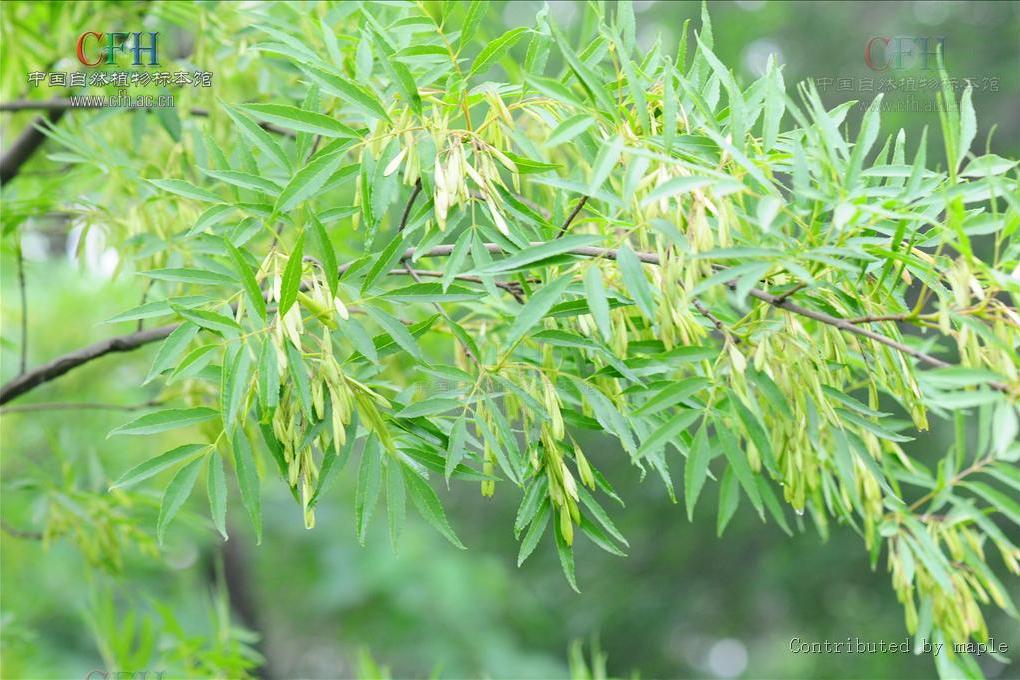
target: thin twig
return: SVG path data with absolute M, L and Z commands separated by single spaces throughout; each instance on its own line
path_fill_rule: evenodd
M 422 190 L 422 183 L 420 177 L 416 182 L 413 190 L 404 208 L 397 230 L 398 236 L 405 228 L 410 216 L 411 211 L 418 197 Z M 422 279 L 417 272 L 412 266 L 410 259 L 405 259 L 403 262 L 406 271 L 416 282 L 421 283 Z M 478 359 L 467 345 L 458 336 L 458 339 L 466 355 L 476 364 L 481 365 Z M 453 322 L 443 307 L 436 302 L 432 302 L 432 304 L 439 314 L 452 326 Z
M 574 220 L 583 208 L 590 197 L 584 194 L 579 200 L 561 227 L 556 237 L 558 239 L 564 235 Z
M 146 402 L 137 404 L 119 404 L 95 402 L 46 402 L 16 405 L 0 407 L 0 414 L 5 414 L 19 412 L 25 412 L 59 410 L 100 410 L 133 411 L 160 406 L 163 402 L 156 400 L 151 400 Z
M 719 318 L 703 303 L 697 298 L 693 298 L 692 303 L 695 308 L 713 324 L 716 329 L 726 337 L 730 338 L 734 344 L 740 344 L 741 339 L 729 330 Z
M 39 532 L 21 530 L 14 527 L 5 521 L 0 521 L 0 528 L 9 535 L 16 538 L 30 540 L 39 541 L 43 539 L 43 534 Z

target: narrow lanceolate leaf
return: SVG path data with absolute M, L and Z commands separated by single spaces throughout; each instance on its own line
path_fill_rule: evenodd
M 149 183 L 164 191 L 178 195 L 186 198 L 215 203 L 222 203 L 223 199 L 216 194 L 196 186 L 184 180 L 174 179 L 147 179 Z
M 671 416 L 663 424 L 658 427 L 646 438 L 642 442 L 637 453 L 638 459 L 660 449 L 667 444 L 675 441 L 679 433 L 696 421 L 701 414 L 701 411 L 691 409 Z
M 616 165 L 623 149 L 623 139 L 618 135 L 603 143 L 593 163 L 588 189 L 588 194 L 595 194 L 603 185 Z
M 288 259 L 282 278 L 278 314 L 282 318 L 295 302 L 300 288 L 303 265 L 303 256 L 304 234 L 302 233 L 297 240 Z
M 423 356 L 416 340 L 400 321 L 387 313 L 377 308 L 367 307 L 366 311 L 400 347 L 402 349 L 418 360 L 423 360 Z
M 546 142 L 545 146 L 549 148 L 565 143 L 573 139 L 587 130 L 595 121 L 593 117 L 582 114 L 578 114 L 560 122 L 550 135 Z
M 260 482 L 252 449 L 243 430 L 239 428 L 233 435 L 233 453 L 238 486 L 241 494 L 242 501 L 256 534 L 256 543 L 260 545 L 262 538 L 262 522 Z
M 686 509 L 689 521 L 693 521 L 693 511 L 708 474 L 708 464 L 711 458 L 711 451 L 708 443 L 706 430 L 703 426 L 697 433 L 691 446 L 685 463 L 684 480 Z
M 723 429 L 718 432 L 724 455 L 730 464 L 728 469 L 732 470 L 740 484 L 760 515 L 764 517 L 762 501 L 745 453 L 740 448 L 737 439 L 729 430 Z
M 401 469 L 394 459 L 390 459 L 383 469 L 383 473 L 386 492 L 386 502 L 390 539 L 394 552 L 398 548 L 400 536 L 406 515 L 406 501 L 405 484 Z
M 656 319 L 654 293 L 643 271 L 641 263 L 637 256 L 628 244 L 624 243 L 618 252 L 617 259 L 625 287 L 648 320 L 654 321 Z
M 474 290 L 461 286 L 452 285 L 445 290 L 440 282 L 423 282 L 412 284 L 396 289 L 388 291 L 382 295 L 385 299 L 400 303 L 417 304 L 423 303 L 458 302 L 477 300 L 484 296 L 484 290 Z
M 602 337 L 605 342 L 609 343 L 612 338 L 612 330 L 609 305 L 606 296 L 600 267 L 593 263 L 588 268 L 585 274 L 584 282 L 585 294 L 589 309 Z
M 227 104 L 220 103 L 224 110 L 234 122 L 241 135 L 279 166 L 289 170 L 291 166 L 290 161 L 283 149 L 272 135 L 246 116 Z
M 879 119 L 883 94 L 879 93 L 868 108 L 863 117 L 859 136 L 851 154 L 846 183 L 848 187 L 853 188 L 860 172 L 866 155 L 871 148 L 878 136 L 880 125 Z
M 517 563 L 519 568 L 534 550 L 545 531 L 550 517 L 550 506 L 548 500 L 544 500 L 521 541 Z
M 172 305 L 173 309 L 182 317 L 195 324 L 207 329 L 218 333 L 227 335 L 240 332 L 242 328 L 232 319 L 222 314 L 205 310 L 193 309 L 187 309 L 176 305 Z
M 574 591 L 580 593 L 576 583 L 575 567 L 572 547 L 567 542 L 559 530 L 554 528 L 553 532 L 555 539 L 558 556 L 565 576 L 569 584 Z
M 172 480 L 164 493 L 157 522 L 157 539 L 160 545 L 163 544 L 167 528 L 191 493 L 201 469 L 201 459 L 196 459 L 181 468 Z
M 125 472 L 109 489 L 122 488 L 135 484 L 151 477 L 165 470 L 206 453 L 211 447 L 206 444 L 186 444 L 149 459 Z
M 559 300 L 571 283 L 573 275 L 568 273 L 564 275 L 537 291 L 519 311 L 515 320 L 507 333 L 505 346 L 510 347 L 517 343 Z
M 143 383 L 146 384 L 156 377 L 176 364 L 177 360 L 182 356 L 190 343 L 198 333 L 199 327 L 189 322 L 185 322 L 179 326 L 164 340 L 156 354 L 151 367 Z
M 221 285 L 234 283 L 230 276 L 215 271 L 184 268 L 165 268 L 139 272 L 143 276 L 157 280 L 202 285 Z
M 316 215 L 312 215 L 311 220 L 315 246 L 320 258 L 329 290 L 335 297 L 339 278 L 337 259 L 335 251 L 323 224 Z
M 363 86 L 340 76 L 329 73 L 313 67 L 301 67 L 305 73 L 328 94 L 338 97 L 373 117 L 390 123 L 390 119 L 386 111 L 375 94 Z
M 348 138 L 356 138 L 361 136 L 356 130 L 334 118 L 317 112 L 305 111 L 294 106 L 278 104 L 248 104 L 237 107 L 261 119 L 290 129 L 331 138 L 343 137 Z
M 228 240 L 224 239 L 224 245 L 230 254 L 242 283 L 248 303 L 262 321 L 266 320 L 267 311 L 263 294 L 256 280 L 254 272 L 247 261 L 238 249 L 231 244 Z
M 279 193 L 282 187 L 275 182 L 260 176 L 249 173 L 233 171 L 216 171 L 203 168 L 198 168 L 202 173 L 210 177 L 240 188 L 247 189 L 264 193 L 275 196 Z
M 369 436 L 363 449 L 358 475 L 357 486 L 355 497 L 355 531 L 357 540 L 364 546 L 367 530 L 377 503 L 381 485 L 381 456 L 378 437 Z
M 968 84 L 961 99 L 960 108 L 960 128 L 958 154 L 956 161 L 957 168 L 966 156 L 975 137 L 977 132 L 976 116 L 972 100 L 972 86 Z
M 274 207 L 274 213 L 287 213 L 304 201 L 313 198 L 329 179 L 340 167 L 344 160 L 345 151 L 341 150 L 330 154 L 318 156 L 303 168 L 295 174 L 280 194 Z
M 477 269 L 476 272 L 487 274 L 509 272 L 561 255 L 569 253 L 573 249 L 592 245 L 600 240 L 598 236 L 580 234 L 578 235 L 568 235 L 564 237 L 528 247 L 502 259 L 496 260 Z
M 439 499 L 432 487 L 413 470 L 406 468 L 402 468 L 405 484 L 413 503 L 419 514 L 431 524 L 450 542 L 458 548 L 465 549 L 465 547 L 455 533 L 447 520 L 445 512 Z
M 210 506 L 210 512 L 214 525 L 225 541 L 228 537 L 226 527 L 227 487 L 222 460 L 219 455 L 209 456 L 207 470 L 207 490 Z
M 121 435 L 149 435 L 195 424 L 214 418 L 218 415 L 218 411 L 204 407 L 183 409 L 167 409 L 144 415 L 111 431 L 108 436 Z
M 484 72 L 490 66 L 497 60 L 525 34 L 531 30 L 523 27 L 510 30 L 487 44 L 475 59 L 469 72 L 468 77 Z
M 467 423 L 465 417 L 461 416 L 454 424 L 450 432 L 444 469 L 445 476 L 448 483 L 453 472 L 457 467 L 463 458 L 466 452 L 465 445 L 467 433 Z
M 279 404 L 279 394 L 280 386 L 277 354 L 271 340 L 267 338 L 263 343 L 260 355 L 258 373 L 258 391 L 260 403 L 264 409 L 273 409 Z

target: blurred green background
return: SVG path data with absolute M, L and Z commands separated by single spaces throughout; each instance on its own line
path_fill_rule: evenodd
M 902 640 L 906 629 L 882 561 L 873 573 L 860 539 L 837 526 L 825 544 L 809 524 L 792 539 L 741 510 L 721 540 L 715 536 L 714 484 L 700 503 L 692 526 L 658 483 L 641 483 L 624 455 L 606 440 L 593 439 L 585 447 L 628 504 L 613 513 L 632 546 L 628 558 L 614 558 L 588 545 L 577 546 L 579 596 L 563 580 L 552 545 L 545 544 L 518 570 L 512 528 L 518 498 L 509 492 L 484 500 L 475 485 L 456 485 L 447 496 L 449 516 L 469 550 L 457 551 L 421 521 L 410 520 L 399 552 L 394 554 L 378 518 L 365 549 L 354 540 L 351 471 L 347 469 L 320 508 L 316 530 L 304 531 L 299 511 L 280 483 L 265 484 L 266 538 L 258 547 L 240 517 L 225 548 L 207 525 L 204 494 L 196 493 L 155 561 L 127 546 L 121 572 L 90 566 L 67 540 L 45 547 L 40 542 L 3 533 L 0 620 L 4 678 L 81 677 L 103 666 L 103 626 L 95 624 L 96 603 L 111 602 L 122 626 L 129 610 L 162 622 L 155 602 L 165 602 L 189 635 L 217 635 L 211 616 L 217 597 L 231 593 L 235 623 L 258 629 L 268 661 L 264 673 L 275 678 L 352 676 L 365 672 L 357 657 L 364 650 L 398 677 L 554 678 L 568 675 L 568 646 L 597 639 L 612 675 L 651 677 L 818 677 L 920 678 L 934 675 L 931 659 L 909 655 L 794 654 L 790 640 Z M 944 37 L 947 66 L 953 76 L 996 79 L 998 92 L 974 82 L 981 146 L 995 123 L 992 152 L 1020 157 L 1020 2 L 745 2 L 710 2 L 717 54 L 748 83 L 772 52 L 784 65 L 788 85 L 807 77 L 834 79 L 822 96 L 830 106 L 849 99 L 870 100 L 874 92 L 836 91 L 836 79 L 888 78 L 935 77 L 921 68 L 877 74 L 864 63 L 865 45 L 874 37 Z M 7 530 L 34 531 L 39 492 L 22 486 L 72 479 L 79 488 L 100 491 L 132 464 L 173 446 L 174 439 L 105 440 L 107 431 L 137 414 L 78 410 L 4 413 L 0 418 L 3 481 L 2 514 Z M 100 325 L 101 320 L 137 303 L 137 283 L 131 275 L 109 280 L 101 241 L 91 241 L 84 257 L 71 261 L 66 254 L 67 225 L 57 220 L 35 220 L 23 228 L 32 330 L 30 365 L 131 327 Z M 138 388 L 152 358 L 153 348 L 96 362 L 21 400 L 139 403 L 154 397 L 156 388 Z M 684 18 L 698 24 L 699 3 L 636 1 L 640 40 L 676 44 Z M 17 371 L 16 330 L 19 317 L 10 239 L 6 237 L 2 263 L 2 376 L 6 381 Z M 130 496 L 131 511 L 86 527 L 86 543 L 112 524 L 151 534 L 160 491 L 167 481 L 163 475 Z M 910 154 L 923 127 L 938 130 L 937 112 L 891 111 L 882 116 L 884 133 L 906 129 Z M 493 36 L 509 25 L 530 25 L 541 2 L 493 3 L 485 24 Z M 912 445 L 912 452 L 934 462 L 951 442 L 950 428 L 943 425 Z M 1016 622 L 991 614 L 990 631 L 1020 657 L 1020 634 Z M 580 4 L 555 1 L 549 9 L 561 24 L 578 26 Z M 985 657 L 981 661 L 989 677 L 1019 677 L 1020 673 Z M 934 97 L 931 91 L 886 95 L 892 102 Z M 941 157 L 941 139 L 931 134 L 929 163 Z M 4 140 L 23 123 L 5 113 Z M 103 508 L 82 511 L 91 521 Z

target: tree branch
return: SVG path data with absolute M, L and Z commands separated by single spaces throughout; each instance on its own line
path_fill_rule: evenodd
M 0 405 L 5 403 L 43 384 L 59 377 L 76 367 L 112 352 L 125 352 L 164 338 L 178 326 L 173 324 L 109 339 L 69 353 L 10 381 L 0 389 Z M 785 311 L 832 326 L 842 331 L 864 337 L 894 349 L 932 367 L 945 368 L 952 364 L 869 329 L 856 326 L 848 319 L 836 317 L 795 304 L 780 296 L 753 287 L 748 293 L 753 297 Z M 616 260 L 618 250 L 590 246 L 576 248 L 568 251 L 578 256 Z M 450 243 L 430 248 L 422 257 L 445 257 L 451 254 L 454 246 Z M 646 264 L 661 265 L 659 257 L 655 253 L 637 252 L 638 259 Z M 1009 392 L 1009 385 L 992 380 L 988 386 L 1003 392 Z M 485 248 L 492 253 L 504 253 L 503 247 L 495 243 L 487 243 Z M 415 254 L 415 248 L 408 248 L 400 258 L 408 262 Z M 346 263 L 338 268 L 338 275 L 345 273 L 350 265 Z M 394 270 L 390 272 L 409 273 L 404 270 Z M 735 287 L 735 283 L 729 283 L 729 287 Z
M 146 344 L 166 338 L 180 324 L 171 324 L 125 335 L 114 337 L 79 349 L 64 355 L 13 379 L 0 388 L 0 404 L 3 404 L 47 382 L 54 380 L 75 368 L 107 354 L 131 351 Z
M 30 126 L 26 128 L 3 155 L 0 159 L 0 185 L 6 184 L 16 177 L 25 163 L 43 143 L 47 136 L 40 130 L 47 122 L 52 125 L 57 123 L 63 114 L 64 110 L 49 110 L 46 115 L 36 118 Z
M 12 112 L 36 110 L 49 112 L 58 116 L 69 110 L 91 110 L 103 107 L 91 104 L 72 104 L 70 99 L 55 98 L 47 100 L 20 100 L 0 103 L 0 112 Z M 294 136 L 294 131 L 266 122 L 258 122 L 258 125 L 267 131 L 285 136 Z M 209 117 L 209 110 L 199 107 L 193 107 L 187 111 L 192 115 L 198 117 Z M 151 112 L 152 108 L 145 108 L 144 110 Z

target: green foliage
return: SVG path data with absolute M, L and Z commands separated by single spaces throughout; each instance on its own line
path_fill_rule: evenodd
M 721 535 L 742 504 L 787 530 L 804 528 L 806 512 L 824 537 L 834 522 L 858 534 L 876 564 L 883 552 L 911 635 L 947 642 L 988 639 L 982 605 L 1016 611 L 988 558 L 994 549 L 1010 574 L 1020 573 L 1020 551 L 1002 526 L 1020 522 L 1017 428 L 1020 226 L 1016 162 L 971 152 L 977 125 L 969 87 L 959 103 L 947 92 L 942 117 L 949 172 L 926 168 L 923 141 L 912 165 L 889 156 L 890 139 L 878 154 L 880 99 L 871 104 L 856 136 L 846 130 L 847 105 L 826 111 L 813 85 L 801 85 L 799 102 L 787 97 L 777 65 L 745 88 L 714 54 L 706 12 L 691 60 L 637 47 L 631 3 L 588 7 L 590 32 L 570 37 L 543 12 L 533 28 L 516 28 L 484 41 L 474 37 L 484 3 L 318 7 L 313 22 L 285 6 L 256 9 L 249 38 L 270 64 L 279 95 L 266 103 L 224 98 L 206 121 L 187 121 L 172 164 L 117 167 L 127 177 L 105 207 L 85 210 L 132 216 L 116 225 L 124 252 L 151 283 L 147 300 L 109 323 L 153 319 L 180 324 L 160 342 L 147 381 L 164 381 L 170 406 L 138 417 L 109 434 L 148 435 L 188 427 L 199 439 L 139 463 L 113 485 L 127 488 L 172 469 L 155 526 L 161 544 L 204 471 L 212 523 L 225 540 L 227 509 L 236 496 L 262 542 L 262 484 L 283 484 L 293 493 L 308 529 L 332 475 L 356 476 L 354 535 L 363 543 L 383 498 L 392 541 L 398 546 L 408 503 L 454 546 L 464 547 L 436 491 L 440 481 L 478 483 L 482 494 L 521 494 L 515 526 L 521 563 L 545 540 L 576 590 L 574 543 L 579 536 L 618 556 L 628 544 L 600 503 L 617 497 L 595 452 L 585 452 L 575 438 L 585 429 L 615 436 L 641 474 L 652 472 L 693 519 L 705 484 L 720 484 L 716 526 Z M 899 447 L 935 419 L 967 413 L 988 424 L 977 443 L 960 439 L 931 470 Z M 577 677 L 603 677 L 597 650 L 589 672 L 579 648 L 570 657 Z M 949 654 L 939 671 L 972 673 L 972 661 Z M 50 130 L 52 140 L 74 152 L 79 143 Z M 48 533 L 63 527 L 57 513 L 48 519 Z M 498 65 L 513 77 L 494 82 Z

